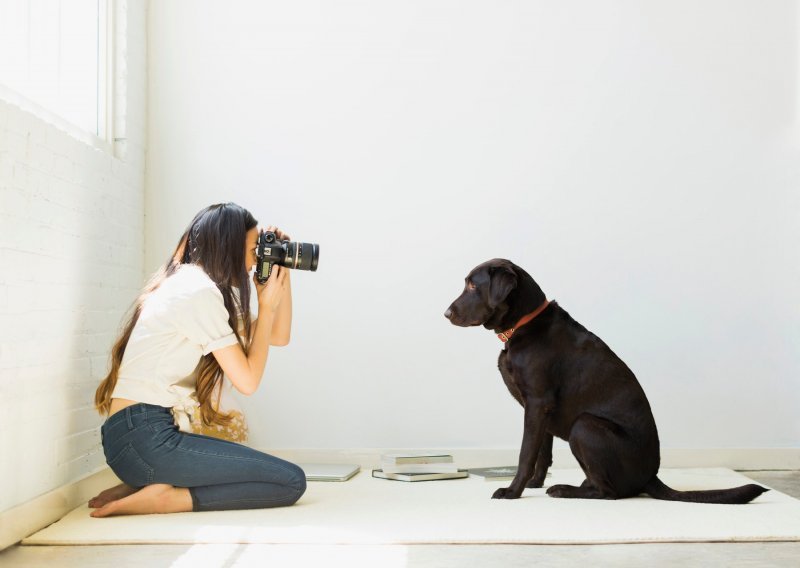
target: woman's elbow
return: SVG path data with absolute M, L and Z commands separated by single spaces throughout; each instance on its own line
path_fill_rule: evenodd
M 275 338 L 270 341 L 270 344 L 273 346 L 282 347 L 288 345 L 290 341 L 290 337 L 288 336 L 284 338 Z
M 255 393 L 259 385 L 254 381 L 252 383 L 238 384 L 234 383 L 235 388 L 242 394 L 246 396 L 249 396 Z

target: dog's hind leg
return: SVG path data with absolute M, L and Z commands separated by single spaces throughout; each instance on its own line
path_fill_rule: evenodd
M 553 497 L 597 499 L 613 499 L 629 496 L 623 463 L 629 461 L 624 458 L 634 449 L 619 426 L 609 421 L 590 414 L 584 413 L 577 418 L 571 430 L 569 440 L 571 450 L 578 461 L 587 478 L 580 487 L 565 485 L 556 485 L 549 488 L 547 494 Z
M 592 485 L 587 478 L 579 487 L 562 484 L 552 486 L 548 488 L 547 493 L 549 496 L 557 498 L 572 498 L 595 499 L 613 499 L 614 497 L 607 496 Z

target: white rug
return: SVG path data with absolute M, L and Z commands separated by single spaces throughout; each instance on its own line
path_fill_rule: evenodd
M 670 542 L 800 541 L 800 501 L 772 489 L 748 505 L 713 505 L 660 501 L 645 497 L 613 501 L 556 499 L 545 496 L 545 489 L 527 489 L 519 500 L 491 500 L 491 493 L 508 482 L 487 482 L 476 478 L 412 483 L 374 479 L 366 469 L 346 483 L 309 483 L 307 492 L 295 506 L 276 509 L 92 518 L 86 505 L 77 508 L 61 520 L 24 540 L 22 544 L 67 545 L 158 543 L 290 543 L 339 544 L 505 543 L 558 544 Z M 744 476 L 727 469 L 661 470 L 660 479 L 678 490 L 725 488 L 753 482 Z M 579 470 L 553 470 L 547 484 L 579 484 L 584 477 Z

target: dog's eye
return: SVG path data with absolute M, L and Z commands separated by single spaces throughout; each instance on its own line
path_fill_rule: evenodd
M 475 282 L 468 281 L 466 286 L 468 290 L 474 290 L 476 287 L 474 283 Z

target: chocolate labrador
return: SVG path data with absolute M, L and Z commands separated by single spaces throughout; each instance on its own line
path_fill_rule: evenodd
M 510 393 L 524 408 L 524 432 L 517 473 L 509 487 L 498 489 L 492 498 L 511 499 L 519 498 L 525 487 L 542 487 L 547 470 L 552 463 L 552 436 L 566 440 L 586 476 L 581 486 L 553 485 L 546 492 L 553 498 L 619 499 L 646 493 L 657 499 L 703 503 L 740 504 L 749 502 L 768 490 L 754 483 L 730 489 L 695 491 L 675 491 L 657 478 L 660 462 L 660 449 L 656 425 L 645 393 L 631 370 L 602 340 L 587 330 L 554 301 L 549 301 L 532 277 L 508 260 L 494 259 L 477 266 L 468 274 L 464 291 L 444 313 L 454 325 L 465 327 L 482 325 L 494 331 L 505 344 L 498 361 L 499 370 Z

